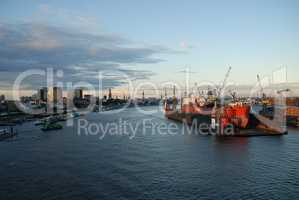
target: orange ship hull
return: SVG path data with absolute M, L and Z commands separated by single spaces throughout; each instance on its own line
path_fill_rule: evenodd
M 223 115 L 222 117 L 224 126 L 229 124 L 233 124 L 236 127 L 242 128 L 246 128 L 249 123 L 249 118 L 250 106 L 246 105 L 231 105 L 224 107 Z

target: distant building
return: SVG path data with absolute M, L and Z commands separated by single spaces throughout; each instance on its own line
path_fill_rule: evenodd
M 84 94 L 84 99 L 91 100 L 92 96 L 93 95 L 90 95 L 86 94 L 85 96 Z
M 6 104 L 6 111 L 7 113 L 16 112 L 21 112 L 17 106 L 16 105 L 15 101 L 11 100 L 7 100 L 5 104 Z
M 55 103 L 59 103 L 63 102 L 63 93 L 62 88 L 58 87 L 54 87 L 53 89 L 54 97 L 54 101 Z
M 7 105 L 3 103 L 1 103 L 0 106 L 0 113 L 8 112 L 7 111 Z
M 23 103 L 28 103 L 33 101 L 34 100 L 32 96 L 22 96 L 21 98 L 20 96 L 20 101 Z
M 109 90 L 108 99 L 112 99 L 112 92 L 110 87 Z
M 49 106 L 53 107 L 53 111 L 56 112 L 62 110 L 63 106 L 63 95 L 62 88 L 58 87 L 54 87 L 52 88 L 48 88 L 48 93 L 47 98 L 48 106 Z
M 40 94 L 36 93 L 31 96 L 32 100 L 33 101 L 37 102 L 39 99 L 39 95 Z
M 63 103 L 65 106 L 68 102 L 68 98 L 67 97 L 63 97 Z
M 0 95 L 0 103 L 4 102 L 5 100 L 5 95 L 1 94 L 3 95 Z
M 83 99 L 83 89 L 81 88 L 76 88 L 74 92 L 74 98 L 81 99 Z
M 63 95 L 62 94 L 62 88 L 58 87 L 52 87 L 54 88 L 49 88 L 48 91 L 47 96 L 47 100 L 51 102 L 56 103 L 62 102 Z
M 81 98 L 83 99 L 75 98 L 74 97 L 73 103 L 76 108 L 85 108 L 89 106 L 90 102 L 90 101 L 89 99 Z
M 45 87 L 40 89 L 39 88 L 38 95 L 39 100 L 46 102 L 47 101 L 48 93 L 48 88 Z

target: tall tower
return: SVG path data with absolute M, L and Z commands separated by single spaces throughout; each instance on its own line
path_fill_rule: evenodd
M 167 98 L 167 91 L 165 87 L 164 90 L 164 97 Z
M 176 88 L 174 84 L 173 89 L 173 95 L 175 98 L 176 92 Z
M 50 87 L 48 88 L 47 101 L 47 109 L 51 109 L 50 110 L 46 110 L 48 111 L 56 113 L 63 104 L 63 92 L 61 87 Z
M 112 95 L 111 88 L 109 88 L 109 90 L 108 99 L 112 99 Z
M 76 88 L 75 91 L 75 98 L 79 99 L 83 99 L 83 88 Z
M 41 88 L 38 93 L 39 95 L 39 100 L 43 101 L 47 101 L 48 92 L 48 88 L 44 87 L 45 88 Z
M 5 101 L 5 95 L 2 94 L 0 97 L 0 103 L 4 101 Z
M 143 89 L 142 96 L 142 100 L 144 101 L 145 100 L 145 96 L 144 91 Z

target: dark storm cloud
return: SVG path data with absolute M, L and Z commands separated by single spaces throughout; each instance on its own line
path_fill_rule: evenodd
M 123 66 L 133 66 L 137 64 L 156 63 L 163 61 L 163 60 L 154 56 L 163 53 L 170 53 L 169 50 L 159 46 L 138 46 L 132 42 L 116 35 L 108 34 L 96 35 L 80 32 L 70 29 L 56 27 L 39 24 L 0 24 L 0 72 L 10 72 L 16 75 L 28 69 L 43 69 L 50 67 L 57 69 L 62 69 L 65 73 L 64 79 L 73 81 L 82 80 L 89 80 L 97 77 L 97 72 L 101 70 L 118 70 L 126 74 L 134 79 L 146 79 L 153 75 L 151 72 L 131 69 L 122 67 Z M 115 78 L 115 85 L 122 83 Z M 6 80 L 1 75 L 2 81 Z M 31 84 L 37 84 L 33 80 Z

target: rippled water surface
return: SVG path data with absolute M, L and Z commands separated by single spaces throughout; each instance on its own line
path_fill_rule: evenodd
M 44 133 L 31 123 L 26 123 L 18 128 L 19 135 L 15 138 L 0 142 L 0 199 L 99 199 L 103 200 L 120 199 L 258 199 L 299 199 L 299 130 L 291 129 L 288 135 L 277 137 L 223 138 L 191 134 L 181 134 L 179 130 L 177 134 L 151 134 L 151 129 L 146 129 L 145 135 L 142 126 L 137 126 L 137 134 L 133 139 L 129 139 L 129 135 L 106 135 L 101 141 L 98 135 L 79 135 L 76 127 L 66 127 L 62 130 Z M 92 113 L 83 117 L 92 122 L 105 124 L 117 121 L 121 119 L 136 125 L 144 119 L 151 119 L 155 124 L 164 123 L 169 123 L 160 112 L 149 116 L 138 112 L 132 108 L 117 114 L 111 115 Z

